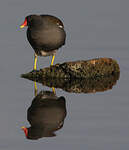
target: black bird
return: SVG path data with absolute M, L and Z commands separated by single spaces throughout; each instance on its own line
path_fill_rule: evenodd
M 27 38 L 30 44 L 34 50 L 35 52 L 34 57 L 35 55 L 34 64 L 34 70 L 36 70 L 37 62 L 37 56 L 48 56 L 53 55 L 51 63 L 52 66 L 54 61 L 55 55 L 56 53 L 59 48 L 65 44 L 66 35 L 62 21 L 58 18 L 54 16 L 50 15 L 30 15 L 26 17 L 24 23 L 19 27 L 22 28 L 28 25 L 27 34 Z
M 45 91 L 41 91 L 33 100 L 31 105 L 28 109 L 27 114 L 27 118 L 31 126 L 29 128 L 23 127 L 21 128 L 23 129 L 27 139 L 31 139 L 35 140 L 44 137 L 51 137 L 56 136 L 54 132 L 62 128 L 64 123 L 64 120 L 66 116 L 66 108 L 65 99 L 63 96 L 59 97 L 56 96 L 53 92 Z

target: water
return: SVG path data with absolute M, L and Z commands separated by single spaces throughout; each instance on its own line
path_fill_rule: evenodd
M 76 150 L 80 149 L 97 150 L 105 149 L 118 150 L 122 149 L 127 150 L 129 149 L 129 101 L 128 96 L 129 82 L 128 78 L 129 72 L 129 50 L 128 52 L 129 44 L 129 18 L 128 20 L 129 12 L 129 1 L 125 0 L 98 0 L 86 1 L 82 0 L 78 1 L 69 0 L 61 1 L 57 0 L 51 1 L 49 0 L 45 1 L 39 0 L 35 1 L 31 0 L 5 0 L 0 2 L 0 17 L 1 21 L 0 32 L 0 43 L 1 47 L 0 62 L 0 93 L 1 97 L 0 104 L 0 149 L 3 150 L 44 149 L 48 150 L 51 149 L 72 149 Z M 120 74 L 120 78 L 115 86 L 110 90 L 103 92 L 85 94 L 69 93 L 60 89 L 56 89 L 56 95 L 65 97 L 67 114 L 65 118 L 63 127 L 56 132 L 56 137 L 41 138 L 38 140 L 30 140 L 26 139 L 24 133 L 21 129 L 21 126 L 29 127 L 30 125 L 27 119 L 27 110 L 30 106 L 34 97 L 34 85 L 32 81 L 27 80 L 20 78 L 20 74 L 31 71 L 33 60 L 33 51 L 28 43 L 26 39 L 25 31 L 26 29 L 21 30 L 19 26 L 24 20 L 25 16 L 32 13 L 46 13 L 55 15 L 63 19 L 67 33 L 67 41 L 65 46 L 61 48 L 56 57 L 55 63 L 69 61 L 84 59 L 86 60 L 91 58 L 102 57 L 111 57 L 117 60 L 120 66 L 121 73 Z M 50 62 L 50 58 L 46 57 L 47 58 L 39 58 L 38 67 L 42 67 L 49 66 Z M 52 91 L 52 89 L 38 84 L 38 93 L 42 90 Z

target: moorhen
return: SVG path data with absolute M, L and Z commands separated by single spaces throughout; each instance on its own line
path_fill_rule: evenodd
M 24 131 L 25 135 L 27 139 L 31 139 L 35 140 L 44 137 L 51 137 L 56 136 L 55 132 L 63 127 L 65 116 L 66 118 L 66 104 L 64 96 L 58 97 L 52 92 L 48 91 L 41 91 L 33 100 L 31 105 L 28 109 L 27 114 L 27 118 L 31 126 L 29 127 L 28 128 L 23 126 L 22 128 Z
M 24 23 L 19 27 L 22 28 L 28 25 L 27 34 L 27 38 L 30 44 L 34 50 L 35 51 L 34 58 L 34 70 L 36 70 L 37 62 L 37 56 L 48 56 L 53 55 L 51 63 L 52 66 L 54 61 L 55 55 L 56 53 L 59 48 L 65 44 L 66 35 L 62 21 L 58 18 L 54 16 L 48 15 L 30 15 L 26 17 Z

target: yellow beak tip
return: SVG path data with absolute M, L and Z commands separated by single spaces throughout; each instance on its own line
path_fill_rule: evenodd
M 23 24 L 22 26 L 21 24 L 20 28 L 24 28 Z
M 24 129 L 26 127 L 22 126 L 21 129 Z

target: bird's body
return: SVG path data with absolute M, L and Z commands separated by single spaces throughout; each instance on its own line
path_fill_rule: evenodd
M 41 17 L 41 23 L 38 27 L 36 26 L 28 27 L 27 32 L 27 37 L 29 42 L 35 51 L 36 54 L 40 56 L 47 56 L 51 55 L 56 52 L 54 51 L 56 50 L 61 47 L 61 46 L 65 44 L 65 32 L 62 25 L 61 27 L 61 24 L 59 28 L 58 22 L 60 22 L 61 21 L 57 18 L 53 16 L 47 15 L 43 15 L 41 16 L 37 16 L 40 17 L 39 20 L 39 22 Z
M 64 26 L 61 20 L 54 16 L 48 15 L 29 15 L 31 16 L 27 16 L 24 23 L 21 27 L 22 27 L 26 26 L 24 25 L 25 23 L 28 27 L 27 32 L 27 38 L 30 44 L 34 50 L 36 55 L 34 56 L 46 56 L 55 55 L 58 49 L 65 44 L 66 34 L 64 28 Z

